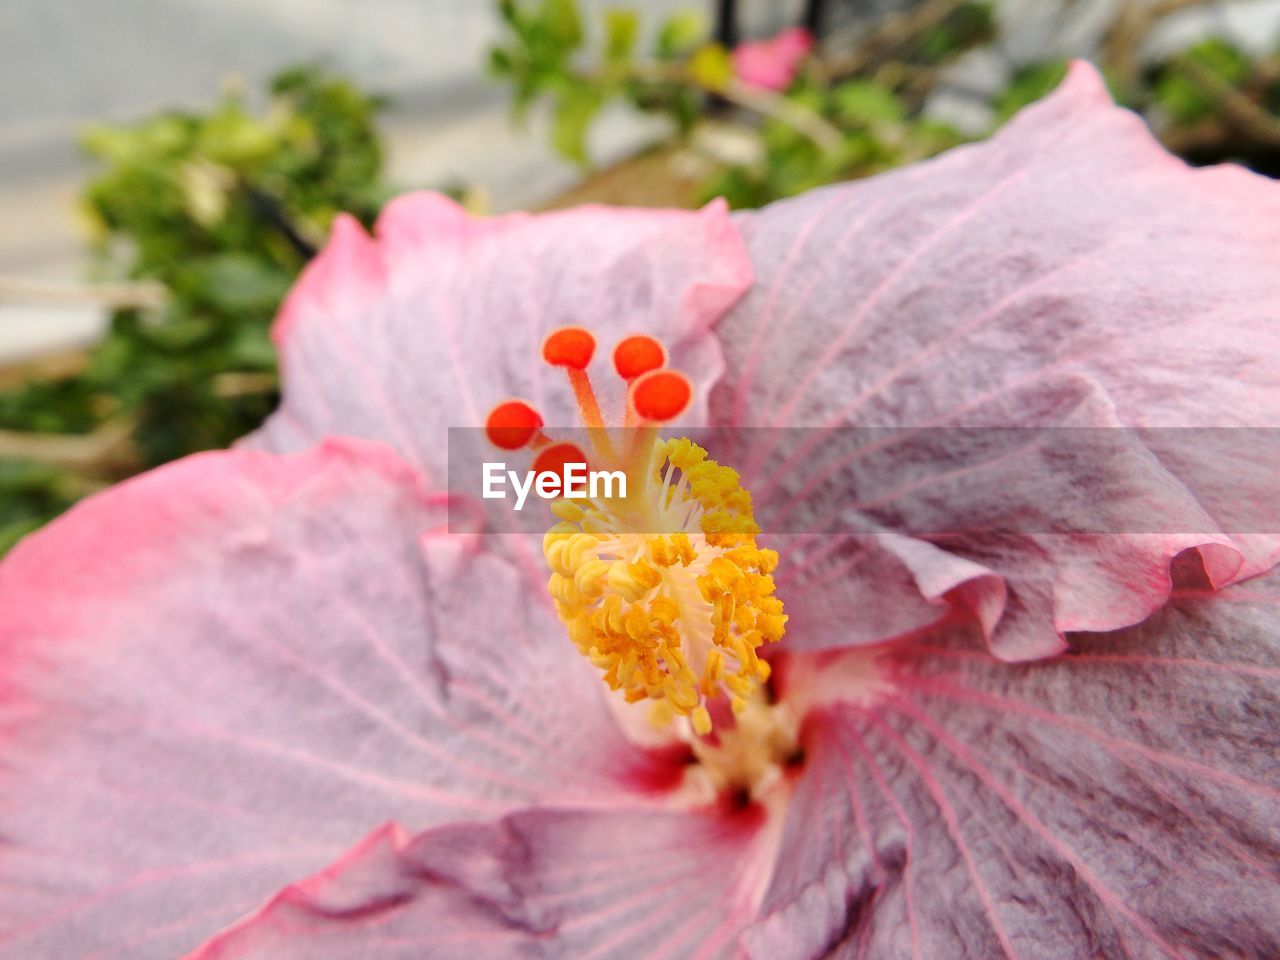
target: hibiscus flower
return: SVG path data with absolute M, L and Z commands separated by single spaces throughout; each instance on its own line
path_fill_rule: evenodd
M 785 29 L 768 40 L 743 42 L 733 50 L 731 57 L 735 77 L 747 86 L 778 92 L 786 90 L 790 85 L 804 59 L 813 48 L 813 37 L 806 29 L 797 27 Z
M 287 391 L 280 411 L 238 450 L 197 455 L 99 494 L 16 548 L 0 572 L 0 957 L 1017 957 L 1259 957 L 1280 955 L 1279 538 L 1241 508 L 1275 501 L 1273 463 L 1253 449 L 1181 441 L 1274 426 L 1280 407 L 1280 189 L 1234 167 L 1192 171 L 1162 152 L 1135 117 L 1112 106 L 1092 68 L 1076 64 L 1062 88 L 983 144 L 859 184 L 835 186 L 755 213 L 583 210 L 476 220 L 437 195 L 407 196 L 388 207 L 372 239 L 346 218 L 291 295 L 276 327 Z M 651 448 L 662 487 L 651 503 L 672 527 L 631 533 L 566 507 L 549 537 L 457 531 L 469 490 L 448 489 L 447 427 L 481 427 L 496 404 L 516 395 L 496 438 L 539 445 L 538 433 L 617 410 L 625 392 L 634 419 L 669 422 Z M 706 425 L 738 437 L 738 453 L 713 466 L 677 438 Z M 1114 461 L 1060 455 L 1054 436 L 1121 437 Z M 634 566 L 597 565 L 607 544 L 632 535 L 644 542 Z M 646 583 L 656 569 L 678 604 L 673 616 Z M 615 378 L 604 348 L 623 341 Z

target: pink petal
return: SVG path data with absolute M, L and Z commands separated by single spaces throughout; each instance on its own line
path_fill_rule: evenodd
M 618 733 L 592 670 L 569 646 L 553 613 L 512 564 L 470 539 L 426 534 L 442 522 L 442 507 L 386 447 L 365 442 L 335 442 L 291 458 L 251 452 L 202 454 L 135 479 L 89 501 L 15 549 L 0 570 L 0 957 L 175 956 L 256 907 L 287 882 L 315 870 L 388 818 L 417 830 L 462 817 L 491 818 L 528 803 L 634 801 L 669 784 L 680 772 L 633 747 Z
M 952 631 L 890 650 L 894 689 L 874 708 L 839 707 L 809 720 L 804 741 L 806 764 L 782 839 L 783 853 L 758 924 L 746 940 L 760 957 L 811 956 L 840 942 L 848 954 L 875 957 L 1259 957 L 1280 955 L 1280 722 L 1280 578 L 1274 574 L 1220 591 L 1186 590 L 1139 628 L 1080 637 L 1074 654 L 1030 665 L 1005 665 L 984 652 L 978 639 Z
M 249 443 L 277 451 L 300 449 L 331 433 L 386 440 L 425 475 L 443 483 L 447 426 L 480 428 L 490 408 L 513 395 L 534 402 L 551 426 L 575 426 L 579 419 L 564 375 L 541 364 L 539 346 L 550 329 L 579 324 L 594 330 L 600 341 L 593 373 L 609 414 L 622 417 L 622 392 L 608 358 L 615 342 L 628 333 L 646 332 L 665 340 L 675 364 L 704 386 L 690 420 L 704 419 L 707 391 L 721 369 L 720 351 L 707 331 L 750 284 L 750 266 L 722 201 L 697 212 L 628 210 L 593 207 L 539 215 L 517 214 L 478 220 L 439 194 L 414 194 L 393 201 L 379 218 L 374 241 L 362 236 L 352 220 L 339 220 L 330 244 L 304 274 L 282 312 L 275 332 L 281 351 L 285 388 L 284 406 Z
M 909 635 L 954 617 L 957 606 L 968 611 L 989 630 L 1005 612 L 1007 599 L 1004 580 L 985 567 L 918 539 L 885 532 L 861 535 L 771 535 L 769 541 L 785 559 L 776 576 L 779 594 L 786 601 L 789 618 L 785 649 L 809 651 L 866 644 Z
M 1170 560 L 1183 550 L 1199 546 L 1213 582 L 1226 584 L 1269 568 L 1280 556 L 1276 525 L 1252 525 L 1245 505 L 1262 504 L 1274 513 L 1274 456 L 1246 467 L 1202 444 L 1177 444 L 1175 427 L 1271 427 L 1280 412 L 1280 188 L 1236 167 L 1192 170 L 1162 151 L 1136 116 L 1111 105 L 1098 74 L 1080 62 L 1057 94 L 1030 108 L 989 142 L 857 184 L 828 188 L 739 218 L 758 277 L 751 292 L 718 327 L 729 368 L 712 401 L 714 422 L 782 430 L 760 430 L 742 464 L 769 531 L 839 531 L 838 511 L 862 512 L 865 523 L 929 538 L 1007 584 L 1005 610 L 992 642 L 1002 656 L 1018 659 L 1053 654 L 1068 630 L 1113 628 L 1137 622 L 1165 601 Z M 959 427 L 1069 427 L 1086 431 L 1119 425 L 1152 428 L 1133 438 L 1128 471 L 1108 476 L 1109 464 L 1054 464 L 1048 438 L 1014 463 L 976 462 Z M 939 428 L 900 438 L 896 467 L 888 450 L 872 458 L 852 428 Z M 976 524 L 1015 527 L 1019 537 L 1002 539 L 965 534 Z M 1023 519 L 1026 512 L 1057 517 L 1073 537 Z M 1105 496 L 1086 484 L 1106 481 Z
M 190 960 L 231 960 L 250 957 L 293 958 L 377 956 L 381 960 L 433 958 L 585 957 L 622 960 L 634 958 L 723 957 L 749 916 L 750 851 L 758 845 L 760 817 L 750 812 L 733 815 L 632 811 L 537 810 L 513 814 L 495 825 L 455 825 L 411 837 L 395 827 L 380 830 L 331 868 L 283 891 L 261 912 L 206 944 Z

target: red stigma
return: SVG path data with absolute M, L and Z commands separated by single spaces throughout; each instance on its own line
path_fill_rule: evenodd
M 584 452 L 576 444 L 565 442 L 559 442 L 546 447 L 534 460 L 533 469 L 536 474 L 547 473 L 552 473 L 560 477 L 562 490 L 565 485 L 565 467 L 569 464 L 587 464 L 588 460 Z
M 511 400 L 497 405 L 488 415 L 485 428 L 488 439 L 496 447 L 506 450 L 515 450 L 527 446 L 537 434 L 543 425 L 542 418 L 535 409 L 523 401 Z
M 590 331 L 580 327 L 563 327 L 551 332 L 543 342 L 542 351 L 543 358 L 549 365 L 567 368 L 571 370 L 585 370 L 592 360 L 596 347 L 596 339 Z
M 662 344 L 654 338 L 646 335 L 632 335 L 619 342 L 613 351 L 613 361 L 615 369 L 620 377 L 628 382 L 644 374 L 665 366 L 667 359 L 666 351 Z
M 692 399 L 693 389 L 689 380 L 682 374 L 667 370 L 654 370 L 642 375 L 633 382 L 630 393 L 630 403 L 641 420 L 658 423 L 673 420 L 687 409 Z

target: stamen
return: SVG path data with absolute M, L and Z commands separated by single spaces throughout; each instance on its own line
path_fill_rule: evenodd
M 614 367 L 620 377 L 629 382 L 651 371 L 664 367 L 667 362 L 667 353 L 661 342 L 652 337 L 641 335 L 634 335 L 621 340 L 614 349 L 613 358 Z
M 567 375 L 584 424 L 595 449 L 605 460 L 612 460 L 613 453 L 598 402 L 587 371 L 596 349 L 596 338 L 590 331 L 579 327 L 563 327 L 551 332 L 544 341 L 542 349 L 543 358 L 549 365 L 563 368 Z
M 629 395 L 630 405 L 642 420 L 652 423 L 665 423 L 677 418 L 686 410 L 691 402 L 693 393 L 692 385 L 684 375 L 670 370 L 652 370 L 639 377 L 632 383 Z
M 699 736 L 706 736 L 712 731 L 712 721 L 709 712 L 705 706 L 699 705 L 692 711 L 690 719 L 694 730 Z
M 687 411 L 693 399 L 693 385 L 683 374 L 666 368 L 667 354 L 659 340 L 641 335 L 624 338 L 613 350 L 613 368 L 628 385 L 626 424 L 633 427 L 625 457 L 618 459 L 586 371 L 596 350 L 596 337 L 580 327 L 565 327 L 551 333 L 543 343 L 543 360 L 566 371 L 592 442 L 595 467 L 624 474 L 626 492 L 559 500 L 552 508 L 558 520 L 542 540 L 551 575 L 547 587 L 574 646 L 600 670 L 604 682 L 629 702 L 651 700 L 651 718 L 660 725 L 682 716 L 691 735 L 703 739 L 713 730 L 712 702 L 718 700 L 738 716 L 761 701 L 760 689 L 771 671 L 757 650 L 782 638 L 787 618 L 773 590 L 778 554 L 758 548 L 750 494 L 741 487 L 737 472 L 710 459 L 706 451 L 687 439 L 662 440 L 657 429 Z M 505 450 L 531 445 L 536 451 L 534 473 L 558 475 L 564 490 L 566 464 L 589 463 L 585 452 L 574 444 L 553 442 L 542 433 L 542 419 L 529 404 L 514 399 L 496 407 L 486 423 L 491 441 Z
M 693 392 L 692 385 L 684 375 L 674 371 L 659 369 L 643 373 L 630 384 L 626 426 L 634 428 L 627 458 L 632 463 L 657 437 L 652 425 L 670 421 L 681 415 L 691 403 Z
M 563 327 L 553 331 L 545 338 L 542 349 L 543 358 L 549 365 L 571 369 L 584 370 L 589 366 L 596 348 L 596 338 L 590 331 L 579 327 Z
M 576 444 L 565 442 L 558 442 L 545 447 L 536 457 L 533 464 L 534 474 L 552 473 L 560 477 L 562 490 L 565 486 L 565 467 L 569 464 L 584 464 L 589 463 L 585 454 Z
M 532 406 L 522 400 L 510 400 L 495 406 L 486 420 L 486 433 L 489 440 L 494 446 L 504 450 L 516 450 L 527 446 L 539 436 L 543 423 L 542 417 Z
M 605 426 L 595 394 L 590 382 L 589 376 L 585 370 L 569 368 L 566 372 L 584 423 L 590 431 L 603 431 Z
M 713 729 L 708 701 L 723 695 L 738 714 L 770 674 L 769 664 L 756 653 L 761 645 L 781 640 L 787 619 L 780 600 L 773 596 L 777 553 L 756 547 L 750 495 L 739 486 L 737 473 L 707 457 L 706 451 L 686 439 L 654 442 L 641 478 L 646 480 L 639 501 L 565 504 L 554 511 L 561 520 L 544 537 L 544 553 L 552 573 L 548 587 L 573 642 L 601 671 L 605 682 L 629 701 L 647 698 L 666 705 L 654 709 L 654 720 L 685 715 L 694 733 L 703 737 Z

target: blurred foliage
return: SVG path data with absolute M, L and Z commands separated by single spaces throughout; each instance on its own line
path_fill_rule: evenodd
M 840 179 L 863 176 L 935 154 L 963 140 L 951 128 L 920 116 L 921 99 L 911 72 L 931 71 L 993 35 L 994 23 L 988 2 L 960 2 L 930 25 L 909 62 L 895 61 L 895 78 L 847 75 L 851 72 L 810 58 L 784 96 L 743 85 L 735 76 L 731 53 L 707 39 L 707 24 L 692 12 L 678 13 L 656 26 L 645 57 L 640 55 L 641 21 L 636 11 L 609 9 L 600 30 L 587 31 L 575 0 L 501 0 L 498 6 L 507 35 L 490 53 L 490 69 L 513 85 L 515 114 L 519 120 L 539 98 L 551 104 L 553 146 L 565 157 L 584 166 L 589 165 L 588 136 L 591 124 L 608 104 L 620 102 L 646 113 L 668 116 L 681 136 L 690 137 L 707 121 L 722 124 L 728 105 L 756 116 L 754 150 L 748 159 L 717 158 L 714 137 L 705 146 L 712 167 L 697 200 L 723 195 L 735 206 L 755 206 Z M 588 50 L 592 36 L 598 49 Z
M 98 126 L 86 132 L 83 146 L 102 168 L 83 193 L 84 206 L 95 227 L 98 273 L 108 279 L 146 282 L 158 292 L 154 305 L 127 306 L 113 312 L 108 334 L 73 375 L 33 381 L 0 393 L 0 429 L 19 437 L 45 433 L 31 444 L 31 460 L 11 455 L 0 462 L 0 553 L 21 535 L 104 483 L 198 450 L 223 447 L 258 425 L 276 404 L 276 368 L 268 327 L 287 290 L 324 235 L 334 214 L 345 209 L 369 224 L 389 192 L 381 178 L 382 147 L 372 122 L 381 104 L 343 79 L 314 68 L 298 68 L 275 77 L 263 110 L 252 110 L 242 94 L 230 91 L 209 113 L 165 112 L 130 126 Z
M 1155 99 L 1175 124 L 1190 124 L 1202 120 L 1213 114 L 1217 106 L 1217 98 L 1184 69 L 1187 63 L 1195 63 L 1231 86 L 1238 88 L 1249 76 L 1251 65 L 1249 58 L 1235 46 L 1219 38 L 1210 38 L 1191 47 L 1183 54 L 1181 61 L 1162 71 L 1156 81 L 1154 91 Z
M 1237 45 L 1221 38 L 1211 37 L 1198 42 L 1144 72 L 1136 92 L 1117 88 L 1128 104 L 1147 113 L 1168 147 L 1195 164 L 1237 161 L 1269 176 L 1280 176 L 1280 47 L 1271 55 L 1255 59 Z
M 709 26 L 695 14 L 680 14 L 646 30 L 634 10 L 610 9 L 601 25 L 586 24 L 574 0 L 500 0 L 499 8 L 506 33 L 490 53 L 491 70 L 512 85 L 517 118 L 540 100 L 549 102 L 553 117 L 552 144 L 566 158 L 587 166 L 589 129 L 604 107 L 614 102 L 671 119 L 673 130 L 708 171 L 692 203 L 723 195 L 737 207 L 753 207 L 833 181 L 864 176 L 932 155 L 967 139 L 949 126 L 928 119 L 927 103 L 943 87 L 967 96 L 995 127 L 1057 86 L 1066 71 L 1066 61 L 1054 58 L 1012 65 L 1006 86 L 993 92 L 949 88 L 945 67 L 977 47 L 999 51 L 999 23 L 989 2 L 927 0 L 868 24 L 855 39 L 833 37 L 803 63 L 782 95 L 750 89 L 735 73 L 731 54 L 709 39 Z M 1158 19 L 1195 2 L 1122 6 L 1097 57 L 1118 101 L 1142 112 L 1170 148 L 1195 163 L 1237 160 L 1274 176 L 1280 168 L 1280 55 L 1256 59 L 1225 39 L 1209 37 L 1156 63 L 1139 63 L 1138 49 Z M 735 128 L 734 150 L 718 149 L 726 124 Z M 742 150 L 742 133 L 752 149 Z

